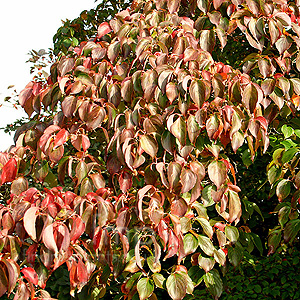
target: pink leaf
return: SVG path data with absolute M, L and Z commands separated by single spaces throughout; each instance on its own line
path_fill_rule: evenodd
M 47 248 L 53 252 L 56 253 L 58 252 L 58 249 L 54 238 L 53 227 L 53 223 L 49 225 L 48 225 L 43 232 L 43 237 L 42 235 L 43 242 L 46 247 Z
M 113 30 L 111 29 L 110 25 L 106 22 L 103 22 L 103 23 L 99 25 L 98 30 L 98 37 L 99 39 Z

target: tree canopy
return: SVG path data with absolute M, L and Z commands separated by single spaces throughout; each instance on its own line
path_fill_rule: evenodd
M 289 251 L 299 246 L 299 189 L 300 185 L 299 158 L 300 121 L 299 117 L 300 81 L 298 74 L 300 70 L 300 18 L 298 1 L 218 0 L 181 0 L 135 0 L 130 7 L 97 24 L 99 10 L 90 15 L 83 12 L 78 23 L 89 20 L 84 28 L 67 22 L 56 34 L 56 58 L 46 82 L 37 77 L 19 94 L 19 102 L 29 116 L 29 122 L 20 127 L 15 134 L 16 145 L 6 152 L 0 154 L 1 184 L 5 191 L 0 208 L 1 239 L 0 244 L 0 294 L 20 299 L 47 299 L 60 296 L 46 283 L 53 281 L 58 271 L 65 275 L 70 285 L 70 295 L 76 299 L 160 299 L 165 296 L 174 299 L 198 299 L 205 288 L 217 299 L 228 289 L 225 279 L 230 264 L 236 269 L 243 258 Z M 117 7 L 111 6 L 114 12 L 130 4 L 124 3 Z M 111 5 L 107 0 L 102 5 Z

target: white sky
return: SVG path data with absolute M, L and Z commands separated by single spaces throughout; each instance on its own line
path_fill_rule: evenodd
M 53 0 L 49 1 L 43 0 L 16 0 L 12 1 L 4 0 L 0 0 L 0 98 L 0 104 L 4 104 L 0 108 L 0 127 L 4 127 L 6 124 L 11 123 L 15 120 L 25 116 L 25 112 L 17 110 L 10 105 L 3 102 L 4 98 L 10 94 L 6 87 L 13 84 L 19 93 L 32 78 L 29 72 L 30 64 L 24 62 L 30 58 L 27 54 L 30 50 L 48 49 L 53 47 L 52 39 L 57 30 L 62 24 L 62 20 L 70 19 L 71 20 L 79 16 L 84 9 L 88 10 L 96 6 L 93 0 Z M 13 137 L 0 130 L 0 151 L 3 151 L 13 144 Z

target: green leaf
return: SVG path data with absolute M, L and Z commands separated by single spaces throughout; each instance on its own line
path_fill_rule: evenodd
M 200 108 L 201 108 L 205 100 L 205 87 L 204 83 L 200 80 L 193 80 L 190 85 L 189 90 L 191 98 L 196 105 Z
M 237 247 L 229 247 L 228 250 L 228 258 L 231 264 L 235 267 L 237 267 L 241 261 L 243 257 L 243 253 L 241 248 Z
M 286 243 L 291 242 L 295 239 L 300 229 L 300 219 L 293 219 L 295 220 L 290 220 L 287 224 L 284 229 L 284 232 L 283 237 L 284 235 L 284 240 Z
M 197 238 L 193 235 L 189 233 L 185 235 L 183 241 L 185 254 L 187 255 L 195 252 L 198 246 L 198 242 Z
M 174 273 L 172 273 L 167 279 L 166 284 L 167 290 L 170 296 L 173 300 L 179 300 L 183 299 L 186 294 L 187 288 L 187 281 L 185 277 L 185 276 L 176 272 Z
M 153 158 L 155 158 L 156 155 L 158 151 L 158 147 L 157 143 L 155 139 L 152 135 L 144 135 L 140 137 L 140 145 L 143 150 Z
M 177 184 L 178 185 L 180 178 L 181 170 L 181 166 L 180 164 L 175 162 L 171 162 L 168 166 L 168 171 L 167 169 L 168 176 L 168 180 L 171 188 L 176 188 Z
M 290 181 L 286 179 L 282 179 L 277 185 L 276 190 L 276 194 L 280 201 L 281 201 L 287 197 L 289 196 L 291 189 L 291 185 Z
M 200 133 L 201 129 L 197 121 L 196 120 L 195 116 L 191 115 L 190 115 L 187 121 L 187 129 L 189 138 L 191 143 L 194 144 L 196 140 Z
M 155 262 L 155 258 L 154 256 L 150 256 L 148 257 L 147 258 L 147 263 L 150 269 L 153 273 L 159 273 L 161 270 L 161 266 L 160 262 L 161 261 Z
M 282 163 L 284 164 L 290 161 L 295 155 L 299 150 L 298 148 L 291 148 L 287 150 L 283 153 L 282 159 Z
M 152 294 L 154 290 L 154 286 L 152 282 L 149 278 L 142 278 L 138 281 L 137 285 L 137 289 L 139 294 L 140 300 L 144 300 L 149 298 Z
M 280 177 L 282 170 L 281 168 L 276 166 L 277 165 L 273 165 L 268 171 L 267 174 L 269 182 L 272 184 L 277 181 Z
M 182 117 L 179 117 L 171 126 L 170 130 L 173 135 L 177 138 L 182 146 L 185 146 L 186 144 L 186 134 L 187 132 L 186 127 L 186 123 Z
M 278 213 L 278 219 L 281 226 L 282 229 L 284 225 L 289 219 L 289 215 L 291 211 L 291 207 L 288 205 L 284 205 L 286 206 L 281 207 Z
M 203 229 L 203 232 L 211 239 L 213 235 L 213 229 L 208 220 L 202 217 L 198 217 L 195 219 L 199 222 Z
M 211 256 L 215 255 L 214 254 L 215 249 L 213 244 L 211 240 L 207 237 L 202 235 L 199 235 L 198 238 L 199 245 L 200 247 L 206 255 Z
M 205 284 L 211 294 L 217 299 L 221 296 L 223 289 L 223 284 L 218 271 L 216 270 L 211 270 L 203 276 Z
M 206 186 L 202 191 L 202 195 L 203 203 L 204 207 L 208 207 L 216 203 L 214 201 L 211 194 L 212 190 L 213 187 L 211 186 Z
M 156 286 L 160 288 L 163 288 L 165 280 L 166 280 L 163 275 L 158 273 L 154 273 L 152 276 L 152 278 Z
M 86 163 L 84 161 L 80 161 L 77 166 L 76 169 L 76 174 L 78 181 L 77 185 L 79 185 L 85 177 L 86 177 L 88 173 L 88 169 Z
M 239 236 L 239 232 L 237 228 L 233 226 L 226 226 L 225 229 L 225 234 L 227 238 L 228 238 L 230 242 L 234 243 L 238 241 Z
M 294 131 L 292 127 L 288 126 L 286 124 L 281 127 L 281 131 L 284 135 L 285 140 L 286 139 L 293 135 L 294 133 Z

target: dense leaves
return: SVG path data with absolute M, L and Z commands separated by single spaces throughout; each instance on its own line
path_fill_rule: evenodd
M 261 234 L 258 224 L 253 225 L 254 218 L 260 222 L 272 212 L 278 212 L 279 225 L 270 223 L 267 228 L 269 254 L 297 242 L 300 225 L 298 217 L 300 177 L 298 168 L 300 128 L 298 116 L 300 84 L 297 74 L 299 59 L 298 3 L 255 1 L 177 1 L 134 1 L 129 9 L 121 11 L 113 18 L 97 25 L 94 37 L 87 41 L 65 44 L 67 49 L 52 66 L 47 82 L 33 81 L 20 93 L 20 103 L 32 120 L 15 132 L 16 145 L 8 152 L 0 154 L 1 184 L 10 189 L 10 195 L 0 207 L 1 232 L 0 293 L 30 299 L 36 293 L 40 298 L 51 297 L 45 289 L 58 270 L 68 270 L 71 297 L 95 299 L 110 297 L 111 293 L 131 299 L 154 299 L 168 295 L 173 299 L 192 298 L 195 289 L 202 281 L 216 300 L 220 297 L 224 288 L 221 271 L 230 263 L 235 267 L 253 251 L 263 254 L 266 236 Z M 235 40 L 252 53 L 242 59 L 238 70 L 226 55 L 226 47 Z M 257 170 L 265 167 L 262 186 L 270 184 L 262 200 L 251 199 L 248 191 L 261 180 Z

